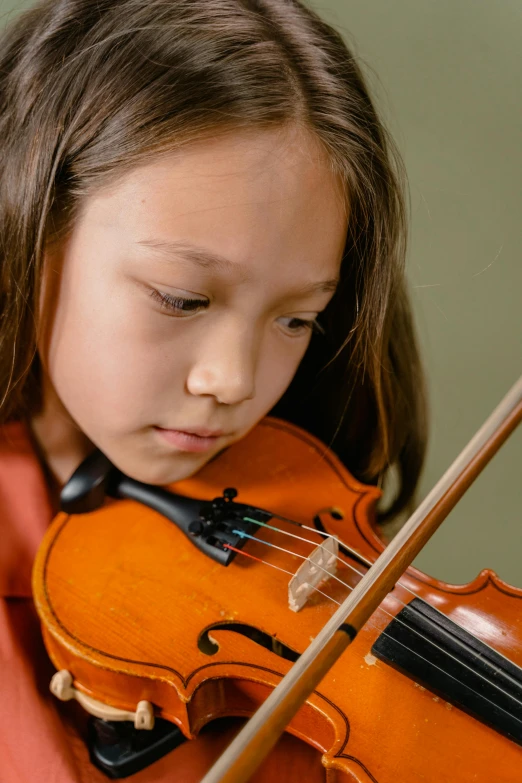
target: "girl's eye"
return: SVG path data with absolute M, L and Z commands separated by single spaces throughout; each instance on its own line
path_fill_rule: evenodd
M 179 317 L 192 314 L 209 306 L 209 301 L 205 299 L 187 298 L 173 296 L 159 291 L 153 290 L 151 293 L 151 297 L 160 303 L 162 307 Z
M 308 320 L 295 317 L 289 317 L 280 319 L 287 330 L 294 335 L 299 335 L 311 332 L 318 334 L 325 334 L 325 331 L 322 326 L 318 323 L 317 319 Z
M 182 317 L 189 316 L 203 309 L 207 309 L 210 304 L 209 299 L 195 298 L 187 298 L 168 294 L 153 289 L 150 294 L 152 298 L 159 302 L 163 309 L 167 310 L 176 317 Z M 316 319 L 303 319 L 295 317 L 279 318 L 283 323 L 284 328 L 293 336 L 297 336 L 304 335 L 311 332 L 324 335 L 325 331 Z

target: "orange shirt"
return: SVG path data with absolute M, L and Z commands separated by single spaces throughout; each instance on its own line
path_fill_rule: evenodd
M 0 713 L 0 783 L 104 783 L 109 779 L 90 763 L 86 742 L 87 714 L 76 702 L 60 702 L 48 690 L 54 670 L 43 645 L 38 617 L 33 604 L 31 588 L 31 571 L 36 551 L 53 514 L 45 480 L 25 425 L 16 421 L 0 428 L 0 691 L 2 702 Z M 236 733 L 240 722 L 232 719 L 208 727 L 194 740 L 185 743 L 147 768 L 126 779 L 135 783 L 196 783 Z M 251 780 L 257 783 L 278 780 L 312 783 L 326 780 L 319 753 L 295 738 L 285 735 Z

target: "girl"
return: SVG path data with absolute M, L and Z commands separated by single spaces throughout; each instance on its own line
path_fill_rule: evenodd
M 377 116 L 358 66 L 338 33 L 297 0 L 44 0 L 11 24 L 0 45 L 0 122 L 3 153 L 0 174 L 1 298 L 0 349 L 1 451 L 0 457 L 2 640 L 1 780 L 5 783 L 101 781 L 106 778 L 88 762 L 83 710 L 56 701 L 47 690 L 53 669 L 43 648 L 30 590 L 31 564 L 44 531 L 58 509 L 59 489 L 94 447 L 100 448 L 120 470 L 142 481 L 164 485 L 192 475 L 271 412 L 304 427 L 327 443 L 361 481 L 381 484 L 394 467 L 398 491 L 385 516 L 392 517 L 410 502 L 422 465 L 425 442 L 423 381 L 403 276 L 406 230 L 403 169 L 398 153 Z M 136 781 L 198 780 L 238 726 L 229 722 L 209 729 L 135 776 Z M 318 754 L 286 736 L 254 779 L 282 773 L 282 759 L 291 757 L 302 780 L 325 780 Z

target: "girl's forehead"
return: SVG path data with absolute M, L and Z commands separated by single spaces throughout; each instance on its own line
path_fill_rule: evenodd
M 197 143 L 133 170 L 107 190 L 93 195 L 83 214 L 89 230 L 98 228 L 112 235 L 113 241 L 124 241 L 139 250 L 181 241 L 191 242 L 229 258 L 237 260 L 268 254 L 280 260 L 305 253 L 311 258 L 335 266 L 340 260 L 346 240 L 347 218 L 340 182 L 331 172 L 327 160 L 313 140 L 303 134 L 285 135 L 279 131 L 233 135 Z
M 163 154 L 156 159 L 127 173 L 109 188 L 98 195 L 105 202 L 127 200 L 134 195 L 154 195 L 158 197 L 180 194 L 186 199 L 188 193 L 195 193 L 197 198 L 216 196 L 226 198 L 227 193 L 236 197 L 243 191 L 247 197 L 256 193 L 261 197 L 288 199 L 320 188 L 331 193 L 332 200 L 344 205 L 346 198 L 340 177 L 333 174 L 328 158 L 313 135 L 304 131 L 290 128 L 261 131 L 249 131 L 237 132 L 195 142 L 170 153 Z

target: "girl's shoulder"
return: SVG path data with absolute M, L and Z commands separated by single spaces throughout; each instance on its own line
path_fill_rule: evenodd
M 35 555 L 52 515 L 50 502 L 44 475 L 32 442 L 28 427 L 24 422 L 16 421 L 0 426 L 0 538 L 2 542 L 0 549 L 0 596 L 21 597 L 31 597 L 31 570 Z

